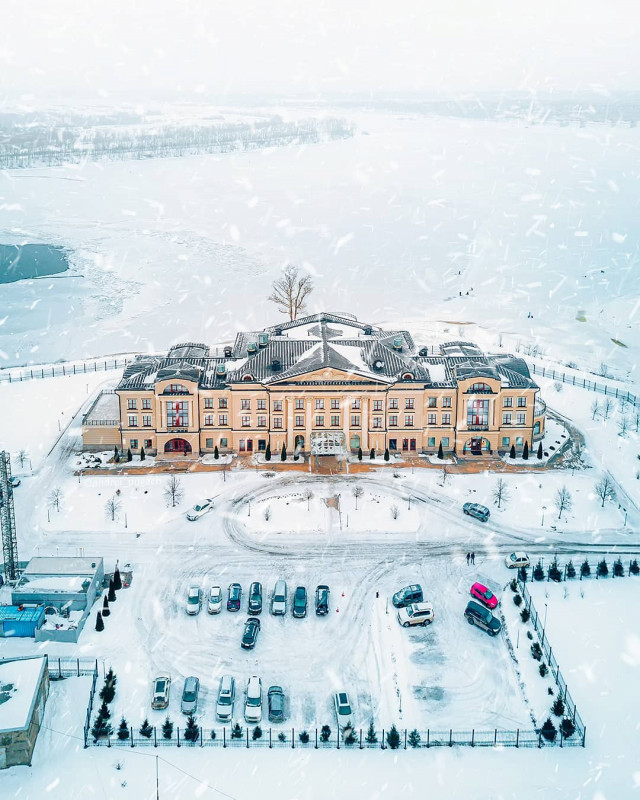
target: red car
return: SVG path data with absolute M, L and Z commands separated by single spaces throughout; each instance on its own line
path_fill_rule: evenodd
M 496 608 L 498 601 L 497 597 L 483 585 L 477 582 L 472 585 L 470 592 L 471 596 L 488 608 L 492 610 Z

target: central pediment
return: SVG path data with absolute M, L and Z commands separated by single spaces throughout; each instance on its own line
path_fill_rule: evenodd
M 282 381 L 288 384 L 321 383 L 338 383 L 351 384 L 355 382 L 360 383 L 376 383 L 388 385 L 391 381 L 383 376 L 367 375 L 363 375 L 353 371 L 341 370 L 331 367 L 324 367 L 319 369 L 313 370 L 292 376 L 283 376 Z M 280 382 L 277 378 L 273 378 L 268 382 L 272 385 Z

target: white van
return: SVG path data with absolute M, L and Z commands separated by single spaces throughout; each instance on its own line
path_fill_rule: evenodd
M 233 714 L 233 708 L 235 696 L 235 679 L 231 676 L 223 675 L 220 680 L 216 709 L 216 713 L 217 719 L 223 722 L 231 722 Z
M 287 599 L 287 589 L 286 582 L 281 579 L 276 582 L 273 593 L 271 604 L 271 611 L 272 615 L 286 615 Z

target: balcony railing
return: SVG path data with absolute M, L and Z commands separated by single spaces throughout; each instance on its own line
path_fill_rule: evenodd
M 120 423 L 120 420 L 108 419 L 99 419 L 95 420 L 93 419 L 91 420 L 84 420 L 82 424 L 86 426 L 118 427 Z
M 541 399 L 536 399 L 534 407 L 534 417 L 538 417 L 544 415 L 546 411 L 547 406 L 545 401 Z
M 487 431 L 489 430 L 489 426 L 488 424 L 478 425 L 467 424 L 466 429 L 466 430 L 471 431 Z

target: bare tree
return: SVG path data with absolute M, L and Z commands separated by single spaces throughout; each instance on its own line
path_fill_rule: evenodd
M 628 432 L 630 427 L 630 421 L 627 415 L 625 414 L 619 418 L 618 423 L 618 435 L 624 438 L 626 438 Z
M 503 478 L 498 478 L 494 486 L 493 493 L 493 498 L 499 509 L 502 503 L 506 505 L 510 497 L 507 485 Z
M 115 521 L 119 516 L 122 505 L 120 500 L 114 495 L 106 501 L 105 506 L 105 513 L 108 519 Z
M 595 486 L 596 494 L 602 499 L 602 508 L 607 500 L 614 500 L 616 496 L 615 489 L 609 476 L 605 475 Z
M 59 512 L 63 501 L 64 497 L 63 491 L 59 488 L 54 488 L 50 493 L 48 497 L 48 502 L 50 506 L 54 508 Z
M 313 493 L 311 489 L 306 489 L 304 493 L 304 497 L 307 501 L 308 511 L 310 510 L 310 501 L 313 497 Z
M 607 420 L 611 412 L 613 407 L 613 403 L 611 399 L 607 398 L 604 402 L 603 406 L 603 410 L 602 414 L 605 421 Z
M 25 464 L 29 459 L 28 453 L 25 449 L 21 449 L 17 455 L 17 459 L 20 467 L 24 468 Z
M 398 518 L 399 514 L 399 510 L 398 506 L 394 504 L 394 505 L 391 506 L 391 511 L 392 517 L 395 521 Z
M 268 299 L 275 304 L 282 313 L 287 314 L 290 320 L 296 320 L 299 314 L 305 310 L 306 299 L 313 289 L 313 281 L 309 275 L 301 275 L 299 269 L 292 265 L 287 265 L 283 272 L 283 276 L 272 284 L 272 292 Z
M 355 486 L 352 491 L 353 495 L 355 498 L 355 510 L 358 510 L 358 500 L 364 493 L 364 489 L 360 486 Z
M 571 492 L 564 485 L 562 488 L 557 490 L 554 502 L 555 506 L 559 513 L 558 519 L 561 519 L 562 513 L 565 511 L 570 511 L 573 503 Z
M 595 420 L 596 417 L 600 415 L 600 411 L 601 411 L 599 402 L 596 398 L 592 404 L 590 409 L 592 414 L 592 420 Z
M 164 495 L 167 505 L 174 507 L 179 503 L 180 503 L 184 495 L 184 490 L 180 480 L 174 475 L 172 475 L 165 484 Z
M 599 373 L 602 377 L 607 378 L 611 377 L 608 365 L 603 362 L 601 362 L 600 367 L 600 371 Z

